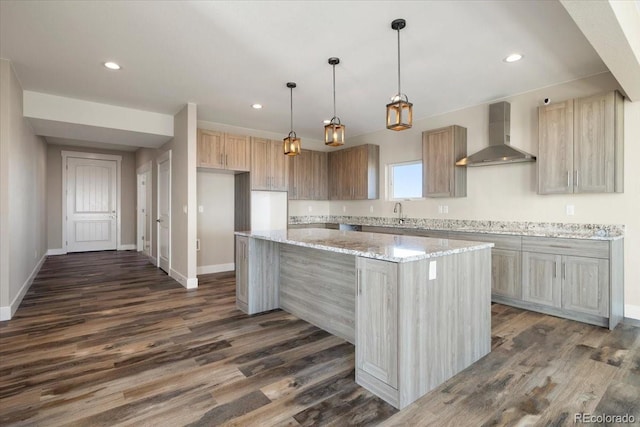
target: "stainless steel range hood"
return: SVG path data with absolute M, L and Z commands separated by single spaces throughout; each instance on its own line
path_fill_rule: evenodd
M 455 164 L 459 166 L 485 166 L 509 163 L 526 162 L 535 162 L 536 157 L 521 150 L 515 148 L 510 145 L 510 104 L 506 101 L 489 105 L 489 146 L 472 155 L 462 159 Z

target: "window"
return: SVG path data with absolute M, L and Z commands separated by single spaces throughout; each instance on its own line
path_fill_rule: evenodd
M 388 195 L 390 199 L 414 199 L 423 197 L 422 190 L 422 161 L 407 162 L 392 164 L 388 165 L 389 187 Z

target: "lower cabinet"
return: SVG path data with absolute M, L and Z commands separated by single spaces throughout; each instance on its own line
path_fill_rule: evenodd
M 492 294 L 497 295 L 514 298 L 522 298 L 522 287 L 520 286 L 522 274 L 522 259 L 520 251 L 514 250 L 498 249 L 494 248 L 492 251 Z
M 549 253 L 523 252 L 523 300 L 527 302 L 560 309 L 570 317 L 592 323 L 597 322 L 601 318 L 610 318 L 603 326 L 615 326 L 615 320 L 622 313 L 610 317 L 610 293 L 615 290 L 611 287 L 622 285 L 610 282 L 610 263 L 608 259 Z M 549 248 L 558 252 L 558 248 Z M 581 317 L 585 315 L 594 317 Z
M 371 259 L 357 258 L 357 274 L 356 323 L 357 327 L 356 336 L 356 368 L 360 375 L 366 374 L 394 389 L 398 388 L 398 285 L 397 281 L 398 269 L 398 264 L 390 262 Z
M 236 303 L 240 309 L 246 312 L 247 311 L 248 277 L 248 237 L 236 236 L 235 257 L 236 283 Z

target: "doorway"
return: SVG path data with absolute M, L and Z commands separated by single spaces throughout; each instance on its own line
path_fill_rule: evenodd
M 63 230 L 64 248 L 66 252 L 76 252 L 110 250 L 116 250 L 119 244 L 120 226 L 120 172 L 121 156 L 63 151 L 63 187 L 65 191 L 63 195 Z
M 152 204 L 152 162 L 150 161 L 137 169 L 137 237 L 136 250 L 150 257 L 152 256 L 151 250 L 152 240 L 151 214 Z

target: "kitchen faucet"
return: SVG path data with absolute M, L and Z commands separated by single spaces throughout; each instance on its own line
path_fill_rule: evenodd
M 393 212 L 396 213 L 398 213 L 398 218 L 399 224 L 403 224 L 404 222 L 403 214 L 402 213 L 402 205 L 400 202 L 396 202 L 394 208 Z

